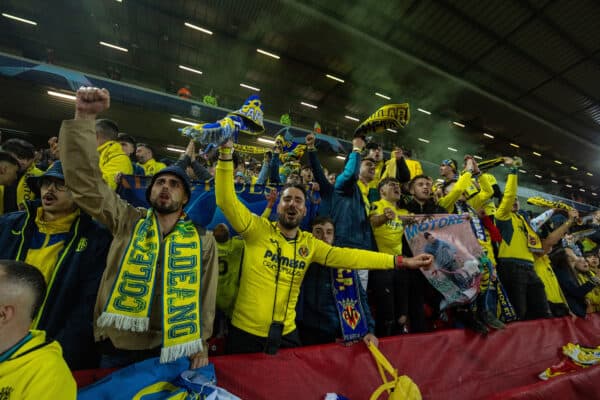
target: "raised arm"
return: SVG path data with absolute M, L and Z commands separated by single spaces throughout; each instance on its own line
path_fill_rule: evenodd
M 332 193 L 334 188 L 325 175 L 323 168 L 318 157 L 317 151 L 315 145 L 315 135 L 311 133 L 307 135 L 306 140 L 308 152 L 309 161 L 314 177 L 315 181 L 319 184 L 321 194 L 327 194 Z
M 136 221 L 143 213 L 120 198 L 108 185 L 103 179 L 99 166 L 99 156 L 97 150 L 95 131 L 95 120 L 97 114 L 109 108 L 110 102 L 110 96 L 107 90 L 95 88 L 80 88 L 77 92 L 75 120 L 63 120 L 60 132 L 60 154 L 66 183 L 72 192 L 76 204 L 87 213 L 106 226 L 114 234 L 124 227 Z
M 546 238 L 542 240 L 542 245 L 545 253 L 547 254 L 551 252 L 553 246 L 557 244 L 563 237 L 564 235 L 568 233 L 571 226 L 575 223 L 579 216 L 577 209 L 573 209 L 568 211 L 568 217 L 567 221 L 550 233 Z
M 393 255 L 365 250 L 332 246 L 322 241 L 315 239 L 314 253 L 312 261 L 316 262 L 326 267 L 356 269 L 378 269 L 409 268 L 407 269 L 429 268 L 433 260 L 433 256 L 426 254 L 421 254 L 414 257 L 403 257 L 400 255 Z
M 499 220 L 506 220 L 510 219 L 510 217 L 513 205 L 517 196 L 517 175 L 516 168 L 514 168 L 508 173 L 504 194 L 502 200 L 496 211 L 495 218 Z
M 205 182 L 210 180 L 213 178 L 209 171 L 196 159 L 196 152 L 195 143 L 193 139 L 191 139 L 187 147 L 185 153 L 181 157 L 175 164 L 179 166 L 185 171 L 188 166 L 191 166 L 198 181 Z
M 488 180 L 484 175 L 479 175 L 478 179 L 477 179 L 480 187 L 480 191 L 468 201 L 474 210 L 479 210 L 484 207 L 485 203 L 494 195 L 494 190 L 492 186 Z
M 230 140 L 220 148 L 219 158 L 216 169 L 215 182 L 215 189 L 216 203 L 223 213 L 231 225 L 242 237 L 246 237 L 252 232 L 254 225 L 261 218 L 252 214 L 247 208 L 238 198 L 235 191 L 233 176 L 233 162 L 232 158 L 233 144 Z
M 335 184 L 335 190 L 346 192 L 350 191 L 353 184 L 357 182 L 360 169 L 360 165 L 361 161 L 360 154 L 365 145 L 365 141 L 359 137 L 353 138 L 353 149 L 349 156 L 343 171 L 337 178 Z
M 448 194 L 439 199 L 438 205 L 442 207 L 451 213 L 453 211 L 455 203 L 459 199 L 461 195 L 469 186 L 471 182 L 472 176 L 471 172 L 464 172 L 460 177 L 454 185 Z
M 397 149 L 392 152 L 392 158 L 385 163 L 384 170 L 382 173 L 381 180 L 382 180 L 388 177 L 396 178 L 400 183 L 405 183 L 411 180 L 411 175 L 410 170 L 404 157 L 401 149 Z

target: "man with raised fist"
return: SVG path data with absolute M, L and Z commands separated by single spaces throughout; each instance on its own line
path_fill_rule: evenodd
M 95 128 L 96 116 L 110 107 L 110 95 L 106 89 L 80 88 L 77 93 L 75 119 L 63 121 L 60 133 L 60 157 L 63 162 L 65 181 L 79 207 L 105 225 L 112 233 L 114 238 L 110 248 L 105 271 L 99 288 L 94 314 L 94 334 L 102 352 L 101 367 L 119 367 L 159 355 L 161 362 L 169 362 L 184 356 L 190 357 L 192 369 L 208 364 L 206 339 L 211 336 L 214 316 L 218 269 L 216 245 L 212 234 L 191 221 L 182 209 L 190 199 L 191 190 L 188 175 L 178 166 L 163 168 L 154 175 L 146 193 L 150 209 L 136 208 L 117 196 L 103 180 L 99 167 Z

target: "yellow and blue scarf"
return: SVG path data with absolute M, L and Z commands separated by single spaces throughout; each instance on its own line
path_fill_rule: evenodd
M 360 298 L 359 280 L 355 271 L 346 269 L 332 269 L 331 272 L 333 296 L 334 296 L 339 317 L 340 325 L 343 336 L 345 342 L 357 341 L 369 333 L 367 319 Z
M 395 129 L 404 128 L 408 123 L 410 119 L 409 103 L 403 103 L 401 104 L 388 104 L 381 107 L 365 120 L 359 126 L 355 131 L 355 135 L 368 135 L 368 134 L 385 132 L 389 129 Z
M 523 226 L 525 232 L 527 236 L 527 242 L 529 250 L 534 254 L 541 254 L 544 252 L 540 238 L 530 225 L 527 220 L 521 213 L 517 212 L 516 214 L 518 219 L 520 220 Z
M 163 290 L 162 321 L 163 342 L 160 359 L 161 362 L 170 362 L 184 356 L 188 356 L 202 351 L 200 289 L 201 271 L 201 240 L 193 222 L 184 215 L 177 222 L 172 232 L 165 237 L 162 245 L 164 250 L 160 252 L 161 242 L 158 222 L 151 208 L 146 217 L 138 222 L 126 251 L 110 296 L 103 312 L 97 322 L 98 326 L 103 327 L 113 326 L 117 329 L 143 333 L 149 329 L 158 260 L 162 253 Z

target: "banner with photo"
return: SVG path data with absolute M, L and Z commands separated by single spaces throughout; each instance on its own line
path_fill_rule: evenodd
M 413 254 L 427 253 L 434 256 L 434 261 L 432 267 L 421 271 L 429 281 L 444 297 L 439 308 L 444 309 L 453 305 L 469 303 L 478 295 L 481 276 L 480 263 L 480 258 L 483 254 L 481 247 L 472 231 L 468 214 L 433 214 L 431 215 L 413 215 L 405 220 L 405 235 Z

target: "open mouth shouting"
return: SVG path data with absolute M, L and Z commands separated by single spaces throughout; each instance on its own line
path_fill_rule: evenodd
M 57 201 L 57 197 L 51 192 L 47 192 L 42 198 L 42 201 L 44 205 L 51 205 L 55 203 Z

